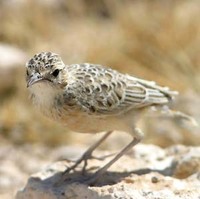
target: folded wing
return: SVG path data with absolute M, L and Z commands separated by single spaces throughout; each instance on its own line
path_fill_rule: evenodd
M 152 105 L 162 105 L 168 103 L 173 97 L 173 96 L 179 94 L 174 91 L 170 91 L 169 88 L 165 87 L 158 86 L 155 82 L 145 80 L 122 74 L 116 71 L 99 65 L 95 65 L 86 63 L 81 65 L 76 65 L 77 69 L 73 76 L 75 77 L 76 85 L 78 85 L 79 93 L 76 95 L 81 97 L 77 101 L 86 111 L 92 114 L 99 114 L 97 113 L 108 115 L 119 114 L 127 111 L 131 109 L 136 109 Z M 73 64 L 73 72 L 75 66 Z M 79 80 L 80 84 L 76 84 Z

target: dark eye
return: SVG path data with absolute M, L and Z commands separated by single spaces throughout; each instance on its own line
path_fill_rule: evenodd
M 57 77 L 60 71 L 59 69 L 55 69 L 53 73 L 51 74 L 55 77 Z

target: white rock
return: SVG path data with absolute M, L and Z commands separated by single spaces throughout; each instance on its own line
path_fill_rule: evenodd
M 31 176 L 28 181 L 24 189 L 18 191 L 15 199 L 46 199 L 44 198 L 53 199 L 65 199 L 69 198 L 82 199 L 86 198 L 89 199 L 146 199 L 157 199 L 155 198 L 164 199 L 187 199 L 189 198 L 194 199 L 200 197 L 200 184 L 198 171 L 195 169 L 193 175 L 183 179 L 177 179 L 172 176 L 165 176 L 165 170 L 170 170 L 169 174 L 173 175 L 174 171 L 180 168 L 178 164 L 182 164 L 181 158 L 185 160 L 184 152 L 187 156 L 187 160 L 189 161 L 194 159 L 188 157 L 189 155 L 199 157 L 199 147 L 185 147 L 175 146 L 164 150 L 156 146 L 139 144 L 139 145 L 135 147 L 137 153 L 142 154 L 140 157 L 137 155 L 126 156 L 122 158 L 105 174 L 102 177 L 94 186 L 89 186 L 83 182 L 81 184 L 80 181 L 83 177 L 78 170 L 69 174 L 68 175 L 68 181 L 59 185 L 57 183 L 61 176 L 61 172 L 65 170 L 67 163 L 66 161 L 59 161 L 52 164 L 41 171 Z M 91 160 L 87 163 L 89 167 L 105 165 L 109 158 L 102 162 L 95 160 Z M 75 179 L 80 179 L 77 182 L 73 181 Z M 163 163 L 158 164 L 159 160 Z M 142 156 L 146 156 L 143 160 Z M 166 159 L 170 159 L 170 161 L 166 161 Z M 174 161 L 177 164 L 174 166 Z

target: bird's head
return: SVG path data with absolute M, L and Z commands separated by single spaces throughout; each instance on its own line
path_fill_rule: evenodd
M 57 54 L 50 52 L 42 52 L 35 55 L 27 62 L 26 67 L 26 77 L 27 87 L 31 87 L 36 84 L 41 83 L 48 83 L 49 85 L 56 86 L 62 83 L 63 69 L 64 71 L 65 65 L 61 59 Z

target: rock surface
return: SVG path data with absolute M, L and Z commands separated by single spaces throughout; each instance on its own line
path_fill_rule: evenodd
M 81 199 L 85 198 L 90 199 L 97 199 L 101 198 L 106 199 L 113 199 L 117 198 L 130 199 L 176 199 L 180 198 L 189 199 L 187 198 L 195 199 L 200 198 L 200 147 L 189 147 L 178 145 L 164 149 L 165 150 L 153 145 L 147 145 L 139 144 L 128 154 L 122 158 L 111 167 L 107 173 L 92 186 L 88 186 L 84 181 L 84 176 L 80 175 L 81 166 L 75 171 L 68 174 L 68 179 L 65 183 L 57 184 L 61 176 L 61 172 L 65 170 L 67 166 L 70 166 L 73 162 L 61 160 L 54 163 L 46 167 L 41 171 L 31 176 L 23 189 L 18 191 L 16 195 L 16 199 L 36 199 L 44 198 L 53 199 L 57 198 L 62 199 L 72 198 Z M 98 159 L 89 160 L 86 175 L 90 175 L 93 171 L 93 169 L 103 165 L 113 157 L 108 157 L 103 160 L 96 160 Z M 61 156 L 64 150 L 54 149 L 54 154 L 49 154 L 55 159 Z M 98 152 L 98 156 L 103 156 L 109 154 L 105 152 Z

